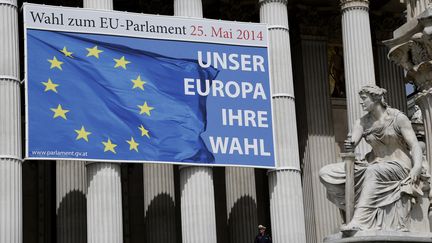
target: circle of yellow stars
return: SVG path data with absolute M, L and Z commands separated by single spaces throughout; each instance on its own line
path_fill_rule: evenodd
M 63 54 L 58 57 L 54 55 L 51 59 L 47 59 L 50 65 L 50 70 L 57 71 L 63 71 L 63 65 L 67 65 L 68 58 L 73 59 L 74 57 L 74 52 L 70 51 L 65 45 L 59 52 Z M 50 76 L 46 81 L 40 82 L 44 87 L 43 93 L 53 92 L 58 95 L 61 90 L 61 84 L 56 82 Z M 67 121 L 67 116 L 69 112 L 74 113 L 61 104 L 58 104 L 57 107 L 51 107 L 50 109 L 53 113 L 53 119 L 59 118 Z M 87 130 L 82 124 L 81 127 L 74 130 L 76 134 L 75 140 L 82 140 L 89 143 L 91 132 Z M 113 58 L 114 63 L 113 68 L 127 70 L 127 65 L 132 63 L 124 56 L 117 58 Z M 103 52 L 96 44 L 95 46 L 86 48 L 87 52 L 86 58 L 94 58 L 98 60 Z M 151 116 L 151 113 L 155 108 L 151 106 L 146 101 L 141 105 L 137 105 L 137 112 L 141 115 Z M 118 145 L 108 137 L 106 141 L 101 141 L 104 147 L 103 152 L 109 152 L 116 154 L 116 148 Z M 135 78 L 131 80 L 132 84 L 132 89 L 136 89 L 144 91 L 144 86 L 147 82 L 141 79 L 141 75 L 139 75 Z M 132 135 L 130 139 L 125 141 L 129 146 L 129 151 L 139 152 L 139 144 Z M 145 137 L 150 138 L 150 131 L 145 128 L 143 124 L 140 124 L 137 128 L 141 137 Z

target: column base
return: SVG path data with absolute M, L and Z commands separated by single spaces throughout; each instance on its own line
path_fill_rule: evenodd
M 365 242 L 372 243 L 391 242 L 395 243 L 404 242 L 418 243 L 423 242 L 432 242 L 432 233 L 405 232 L 391 231 L 358 231 L 354 236 L 348 237 L 343 237 L 342 233 L 333 234 L 324 238 L 324 243 L 356 243 Z

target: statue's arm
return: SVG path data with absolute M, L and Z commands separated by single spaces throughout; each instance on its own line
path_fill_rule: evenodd
M 415 181 L 417 181 L 419 175 L 420 175 L 422 168 L 422 158 L 423 160 L 422 150 L 420 145 L 417 139 L 414 131 L 408 118 L 404 115 L 399 115 L 397 118 L 397 122 L 403 137 L 405 141 L 408 145 L 410 149 L 412 158 L 413 160 L 413 167 L 410 172 L 410 174 L 411 178 Z
M 351 142 L 354 148 L 358 145 L 362 138 L 363 132 L 363 126 L 361 125 L 361 121 L 359 118 L 354 124 L 353 128 L 351 132 Z

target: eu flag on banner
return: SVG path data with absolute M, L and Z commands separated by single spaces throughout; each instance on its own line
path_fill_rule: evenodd
M 213 154 L 209 152 L 200 135 L 206 130 L 206 97 L 184 95 L 183 81 L 185 77 L 203 80 L 213 80 L 217 74 L 217 70 L 211 68 L 201 68 L 197 61 L 162 56 L 154 53 L 144 51 L 146 43 L 144 39 L 134 38 L 76 33 L 57 32 L 27 29 L 27 34 L 28 64 L 28 108 L 29 124 L 28 145 L 30 157 L 51 158 L 97 159 L 104 160 L 190 162 L 210 163 L 214 161 Z

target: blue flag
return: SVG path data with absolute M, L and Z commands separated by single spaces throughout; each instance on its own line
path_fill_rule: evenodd
M 44 31 L 27 29 L 27 42 L 28 142 L 28 157 L 39 158 L 64 158 L 104 160 L 186 162 L 213 163 L 214 159 L 200 136 L 206 129 L 206 97 L 184 95 L 183 78 L 199 79 L 203 82 L 214 79 L 218 72 L 213 68 L 203 68 L 194 60 L 168 57 L 145 51 L 145 46 L 149 44 L 148 40 L 136 38 L 73 33 Z

